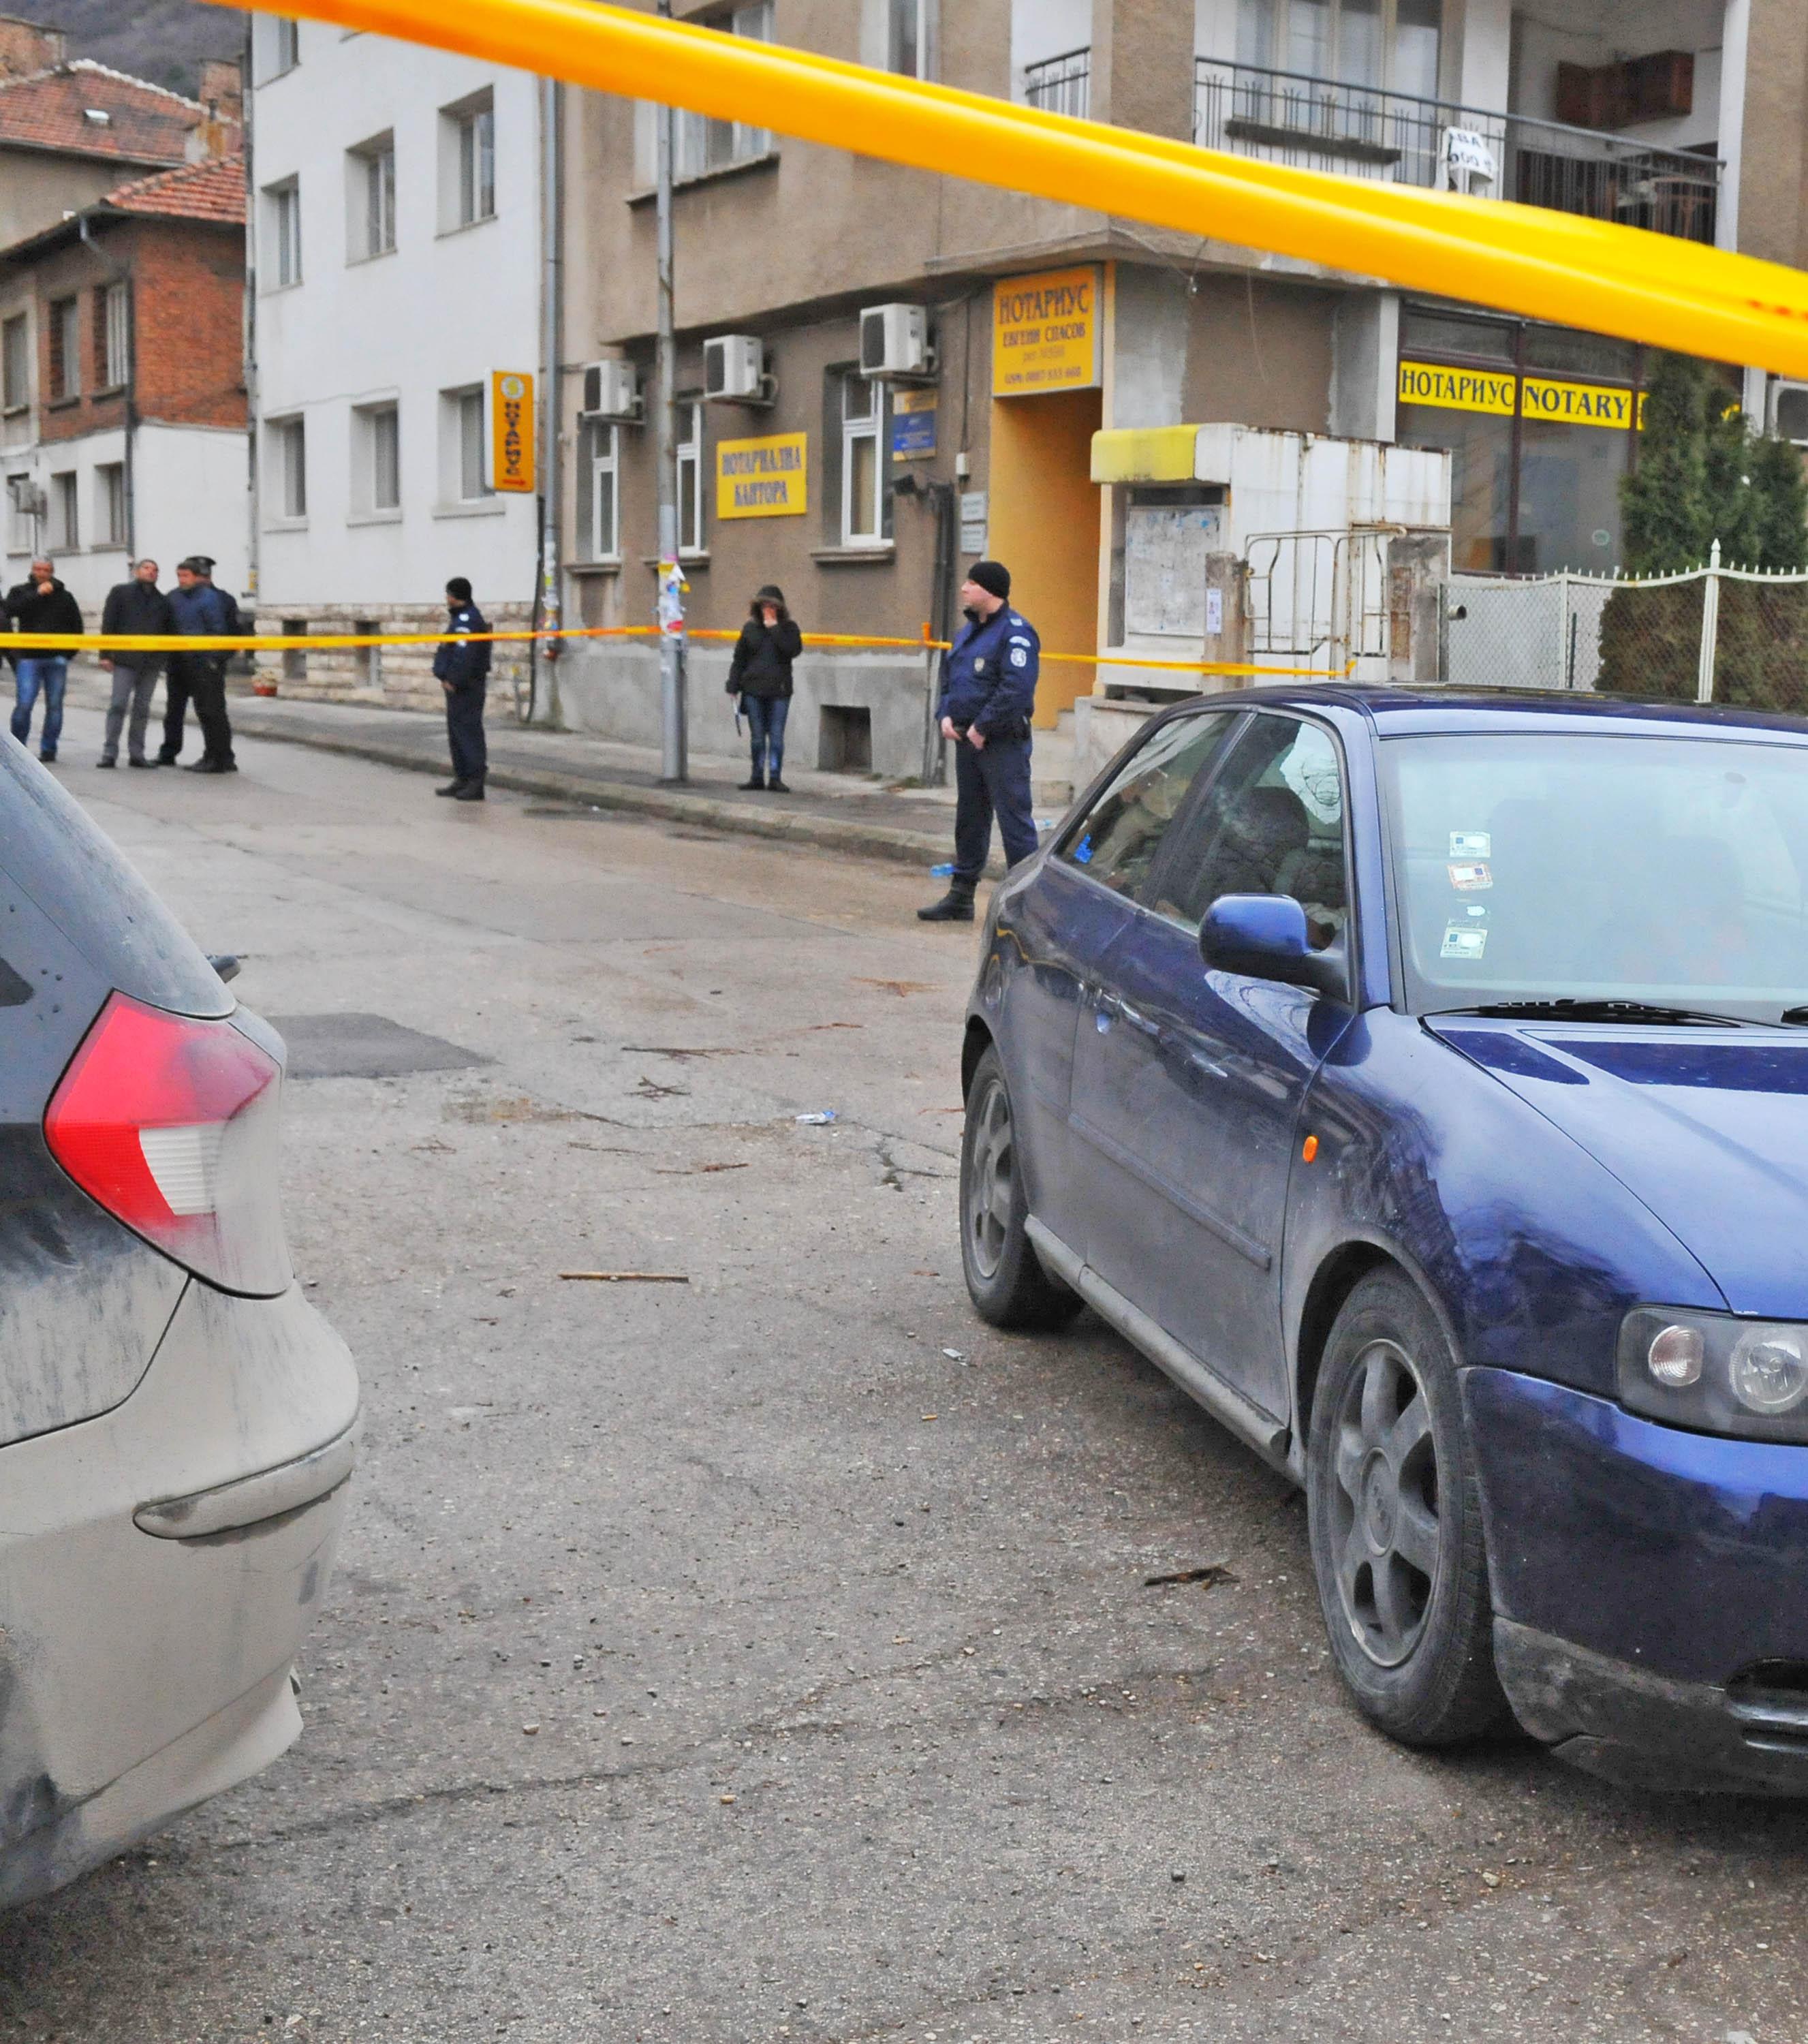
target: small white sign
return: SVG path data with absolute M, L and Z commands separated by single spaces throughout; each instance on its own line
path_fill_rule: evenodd
M 984 491 L 962 493 L 960 501 L 961 530 L 960 545 L 962 553 L 976 555 L 983 555 L 986 549 L 988 512 L 988 494 Z
M 1451 126 L 1443 132 L 1443 159 L 1451 171 L 1495 180 L 1498 174 L 1495 156 L 1486 138 L 1478 132 Z
M 1214 587 L 1207 590 L 1206 596 L 1206 633 L 1208 637 L 1222 636 L 1223 629 L 1223 594 L 1221 589 Z

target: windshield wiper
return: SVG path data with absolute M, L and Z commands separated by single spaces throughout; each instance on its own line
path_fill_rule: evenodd
M 1655 1025 L 1707 1024 L 1741 1027 L 1765 1026 L 1749 1018 L 1632 1001 L 1558 999 L 1496 1002 L 1438 1011 L 1426 1016 L 1429 1020 L 1447 1015 L 1466 1015 L 1487 1018 L 1637 1024 Z M 1808 1009 L 1789 1011 L 1782 1019 L 1808 1021 Z

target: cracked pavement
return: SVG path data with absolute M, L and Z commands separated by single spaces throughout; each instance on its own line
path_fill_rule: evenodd
M 914 924 L 932 883 L 891 868 L 637 823 L 436 803 L 416 776 L 254 741 L 236 779 L 94 774 L 98 718 L 74 713 L 63 775 L 211 948 L 246 954 L 241 995 L 267 1016 L 378 1015 L 473 1053 L 468 1069 L 291 1081 L 286 1167 L 297 1266 L 361 1362 L 367 1442 L 336 1584 L 303 1665 L 305 1738 L 278 1765 L 59 1897 L 8 1918 L 0 1943 L 0 2034 L 78 2044 L 217 2044 L 259 2038 L 679 2044 L 1042 2044 L 1054 2039 L 1793 2040 L 1808 1997 L 1801 1920 L 1805 1815 L 1783 1806 L 1619 1794 L 1515 1743 L 1434 1758 L 1388 1747 L 1345 1708 L 1328 1666 L 1295 1495 L 1089 1316 L 1058 1338 L 1002 1336 L 968 1312 L 954 1233 L 958 1031 L 973 933 Z M 563 1281 L 569 1269 L 681 1273 L 685 1285 Z

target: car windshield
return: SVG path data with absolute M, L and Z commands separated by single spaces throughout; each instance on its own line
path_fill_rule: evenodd
M 1774 1022 L 1808 1002 L 1808 747 L 1715 737 L 1645 738 L 1608 733 L 1470 733 L 1389 739 L 1380 747 L 1392 816 L 1399 942 L 1414 1011 L 1541 1001 L 1643 1004 Z

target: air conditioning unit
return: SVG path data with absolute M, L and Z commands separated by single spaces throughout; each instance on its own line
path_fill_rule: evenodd
M 766 373 L 763 344 L 758 337 L 743 335 L 729 335 L 706 339 L 704 344 L 705 399 L 743 404 L 771 403 L 773 394 L 773 379 Z
M 19 516 L 40 519 L 48 516 L 48 501 L 46 490 L 27 476 L 11 478 L 8 486 L 12 508 Z
M 1772 431 L 1778 436 L 1800 445 L 1808 445 L 1808 383 L 1779 379 L 1773 382 L 1770 396 L 1770 417 Z
M 907 303 L 894 303 L 864 309 L 860 314 L 860 369 L 866 377 L 905 379 L 931 377 L 935 372 L 935 357 L 929 344 L 927 313 L 923 306 Z
M 583 369 L 582 413 L 585 419 L 620 421 L 638 420 L 643 414 L 637 370 L 633 362 L 612 359 L 588 364 Z

